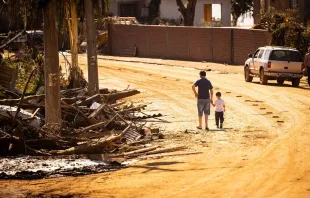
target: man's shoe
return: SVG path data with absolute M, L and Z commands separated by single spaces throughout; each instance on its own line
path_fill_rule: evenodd
M 207 131 L 209 131 L 209 128 L 207 127 L 204 129 Z

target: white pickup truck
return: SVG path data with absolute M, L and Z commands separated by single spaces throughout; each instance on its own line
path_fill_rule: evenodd
M 291 48 L 270 46 L 267 46 L 258 48 L 254 54 L 255 55 L 249 54 L 249 57 L 245 63 L 244 69 L 245 81 L 248 82 L 252 82 L 254 76 L 260 77 L 260 84 L 266 85 L 269 80 L 276 80 L 279 85 L 283 84 L 285 80 L 291 81 L 293 87 L 298 87 L 300 83 L 300 80 L 303 76 L 302 67 L 303 69 L 303 64 L 302 57 L 299 51 Z

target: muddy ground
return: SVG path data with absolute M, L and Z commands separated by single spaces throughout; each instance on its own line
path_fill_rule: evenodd
M 310 197 L 310 93 L 304 78 L 300 88 L 292 88 L 287 81 L 283 86 L 276 85 L 276 81 L 270 81 L 269 85 L 261 86 L 256 78 L 252 84 L 244 81 L 241 67 L 210 63 L 203 63 L 149 59 L 106 57 L 99 57 L 100 86 L 109 88 L 126 89 L 129 84 L 131 88 L 138 88 L 142 93 L 131 99 L 149 104 L 148 109 L 150 113 L 161 113 L 165 115 L 161 120 L 153 120 L 152 125 L 159 126 L 164 132 L 167 138 L 162 142 L 157 142 L 153 144 L 172 145 L 186 145 L 188 149 L 180 153 L 197 152 L 191 155 L 176 155 L 155 159 L 147 159 L 134 163 L 128 168 L 113 172 L 74 177 L 57 178 L 28 181 L 0 181 L 0 197 L 129 197 L 225 197 Z M 191 85 L 198 77 L 199 69 L 209 69 L 207 76 L 212 82 L 216 91 L 221 91 L 226 102 L 227 108 L 224 130 L 216 130 L 213 114 L 210 119 L 210 132 L 196 130 L 197 122 L 196 101 L 191 89 Z M 80 61 L 87 75 L 85 56 L 81 56 Z

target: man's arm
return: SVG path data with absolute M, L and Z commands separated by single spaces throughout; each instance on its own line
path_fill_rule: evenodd
M 213 105 L 213 89 L 214 88 L 210 89 L 210 101 Z
M 195 87 L 195 83 L 192 87 L 192 89 L 196 98 L 198 98 L 198 94 Z

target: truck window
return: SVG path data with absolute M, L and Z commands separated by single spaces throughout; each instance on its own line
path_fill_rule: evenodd
M 264 52 L 263 48 L 262 51 L 261 49 L 258 55 L 258 58 L 262 58 L 264 53 Z
M 281 61 L 285 61 L 298 62 L 302 62 L 302 58 L 300 53 L 297 51 L 281 50 L 276 50 L 272 51 L 270 56 L 270 60 Z
M 253 57 L 256 58 L 258 58 L 258 55 L 260 51 L 260 49 L 258 49 L 255 53 Z
M 266 50 L 263 56 L 264 61 L 265 60 L 268 60 L 269 59 L 271 50 L 267 49 L 269 50 Z
M 287 56 L 288 60 L 286 61 L 297 62 L 302 62 L 302 57 L 300 53 L 296 51 L 287 51 Z

